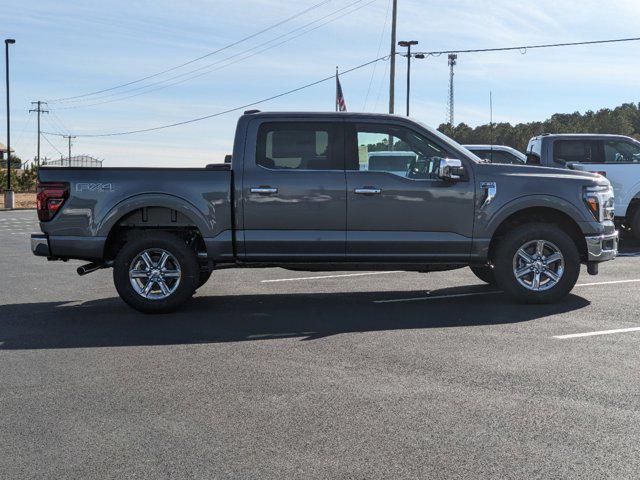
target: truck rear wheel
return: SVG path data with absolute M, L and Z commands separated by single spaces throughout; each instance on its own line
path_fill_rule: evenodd
M 496 281 L 494 267 L 486 265 L 484 266 L 471 266 L 469 267 L 476 277 L 482 281 L 490 285 L 495 285 Z
M 113 278 L 116 289 L 123 300 L 134 309 L 146 313 L 165 313 L 174 310 L 190 298 L 197 287 L 199 278 L 199 268 L 196 255 L 178 236 L 165 232 L 150 232 L 141 233 L 126 243 L 120 250 L 114 262 Z
M 578 250 L 571 237 L 557 226 L 539 223 L 524 224 L 511 231 L 502 239 L 497 248 L 495 258 L 495 273 L 498 286 L 517 300 L 524 303 L 552 303 L 564 298 L 572 289 L 577 281 L 580 271 L 580 258 Z

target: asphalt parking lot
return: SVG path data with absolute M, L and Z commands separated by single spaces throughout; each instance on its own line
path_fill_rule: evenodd
M 0 212 L 0 479 L 197 478 L 638 478 L 640 474 L 640 255 L 640 245 L 625 241 L 621 258 L 602 267 L 599 277 L 589 277 L 584 270 L 572 295 L 559 305 L 520 306 L 476 279 L 468 269 L 428 274 L 392 272 L 369 274 L 347 272 L 307 273 L 274 269 L 217 271 L 186 308 L 175 314 L 148 317 L 130 310 L 117 296 L 108 269 L 80 278 L 74 271 L 79 262 L 48 262 L 29 253 L 28 235 L 38 230 L 34 211 Z

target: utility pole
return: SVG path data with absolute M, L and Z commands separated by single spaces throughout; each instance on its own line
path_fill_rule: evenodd
M 390 77 L 389 86 L 390 90 L 389 95 L 389 113 L 392 114 L 394 113 L 395 67 L 396 47 L 396 34 L 397 12 L 397 0 L 393 0 L 392 9 L 391 41 L 390 62 Z
M 406 81 L 407 85 L 406 90 L 406 116 L 409 117 L 410 95 L 410 73 L 411 55 L 412 57 L 411 51 L 411 47 L 418 44 L 418 41 L 413 40 L 409 41 L 402 41 L 398 42 L 399 46 L 407 48 L 407 52 L 405 56 L 407 57 L 407 76 Z M 421 57 L 424 58 L 424 56 Z
M 35 102 L 31 102 L 32 105 L 37 105 L 37 108 L 29 110 L 29 113 L 33 112 L 37 112 L 37 163 L 38 169 L 40 165 L 41 137 L 41 113 L 49 113 L 49 110 L 42 110 L 42 105 L 47 105 L 46 102 L 40 101 Z
M 75 139 L 76 137 L 77 136 L 67 135 L 63 135 L 64 138 L 68 139 L 68 161 L 69 165 L 67 166 L 71 166 L 70 163 L 71 157 L 71 153 L 72 139 Z
M 449 83 L 449 97 L 448 101 L 449 111 L 449 115 L 448 122 L 451 128 L 455 127 L 454 126 L 454 67 L 457 63 L 457 54 L 448 54 L 448 64 L 450 68 Z
M 15 39 L 5 39 L 5 57 L 6 79 L 6 103 L 7 125 L 7 188 L 5 194 L 5 208 L 13 209 L 14 205 L 14 198 L 11 183 L 11 157 L 10 134 L 10 99 L 9 76 L 9 44 L 15 44 Z

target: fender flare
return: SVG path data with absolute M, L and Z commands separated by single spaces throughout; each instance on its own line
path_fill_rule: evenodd
M 199 230 L 203 237 L 211 237 L 215 236 L 215 221 L 207 219 L 197 207 L 187 200 L 183 198 L 169 194 L 155 193 L 145 193 L 132 196 L 122 200 L 111 208 L 101 219 L 96 225 L 96 235 L 99 236 L 107 237 L 117 222 L 125 216 L 134 211 L 144 207 L 158 207 L 176 210 L 189 218 Z
M 571 218 L 582 231 L 582 224 L 589 221 L 579 209 L 575 205 L 560 197 L 546 194 L 534 194 L 518 197 L 503 205 L 494 213 L 489 218 L 484 229 L 478 236 L 482 238 L 492 238 L 494 234 L 501 224 L 510 216 L 520 211 L 531 208 L 546 208 L 557 211 Z

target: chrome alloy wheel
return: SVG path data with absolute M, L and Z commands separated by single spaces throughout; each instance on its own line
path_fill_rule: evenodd
M 527 289 L 533 291 L 543 291 L 551 289 L 559 282 L 563 275 L 565 267 L 564 257 L 558 247 L 554 244 L 545 240 L 534 240 L 526 243 L 519 248 L 516 252 L 513 259 L 513 273 L 518 282 Z
M 181 268 L 179 263 L 175 257 L 170 253 L 163 249 L 157 248 L 151 248 L 143 251 L 136 256 L 131 263 L 129 269 L 129 279 L 134 290 L 141 296 L 146 299 L 153 300 L 161 300 L 167 298 L 178 288 L 181 278 Z

